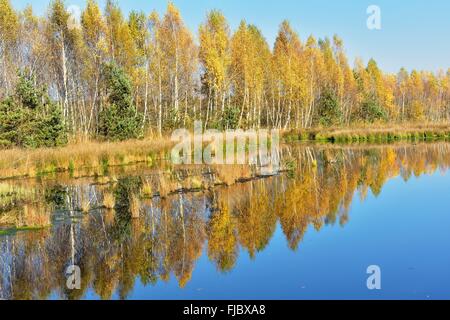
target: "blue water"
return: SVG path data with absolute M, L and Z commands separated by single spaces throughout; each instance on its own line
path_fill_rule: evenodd
M 284 235 L 279 225 L 268 247 L 251 260 L 246 252 L 241 252 L 236 267 L 229 273 L 220 275 L 205 253 L 198 261 L 191 279 L 186 288 L 180 289 L 175 278 L 167 283 L 159 281 L 155 287 L 143 287 L 138 280 L 129 299 L 399 299 L 450 299 L 450 173 L 426 175 L 404 182 L 402 178 L 396 178 L 386 183 L 380 195 L 376 197 L 370 192 L 364 202 L 355 197 L 350 214 L 351 219 L 345 227 L 327 226 L 318 232 L 310 227 L 296 253 L 289 249 Z M 378 265 L 381 269 L 382 290 L 368 290 L 366 282 L 369 276 L 366 271 L 369 265 Z M 95 298 L 91 291 L 86 298 Z
M 293 173 L 193 194 L 177 194 L 167 198 L 141 202 L 141 218 L 132 220 L 126 208 L 109 212 L 98 210 L 80 219 L 58 221 L 49 229 L 38 232 L 24 232 L 0 237 L 0 299 L 96 299 L 157 299 L 293 299 L 450 299 L 450 159 L 447 144 L 380 149 L 354 150 L 316 150 L 317 168 L 298 152 L 301 169 Z M 64 270 L 73 263 L 79 265 L 83 272 L 82 291 L 67 291 Z M 116 185 L 116 197 L 123 202 L 139 179 L 127 177 Z M 369 266 L 379 266 L 381 290 L 370 290 L 367 285 Z M 100 202 L 104 187 L 91 186 Z M 398 173 L 418 172 L 406 181 Z M 146 274 L 153 283 L 142 285 L 141 274 Z M 259 248 L 252 259 L 245 247 Z M 346 217 L 343 203 L 351 203 Z M 329 158 L 338 159 L 336 164 L 325 163 Z M 372 191 L 371 186 L 381 192 L 376 196 Z M 305 235 L 301 236 L 304 225 L 308 225 Z M 305 208 L 314 208 L 318 213 L 309 212 Z M 254 201 L 265 196 L 269 201 Z M 347 162 L 339 162 L 340 153 Z M 220 203 L 228 203 L 229 208 L 221 207 Z M 361 196 L 366 186 L 369 192 Z M 314 229 L 317 222 L 323 227 Z

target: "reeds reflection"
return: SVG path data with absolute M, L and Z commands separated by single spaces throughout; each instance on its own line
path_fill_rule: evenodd
M 291 250 L 301 250 L 302 238 L 309 227 L 319 230 L 325 225 L 345 226 L 349 219 L 349 210 L 355 195 L 364 200 L 369 191 L 378 196 L 389 179 L 400 176 L 406 181 L 411 177 L 448 169 L 450 165 L 450 143 L 435 144 L 376 146 L 372 147 L 354 146 L 343 148 L 328 146 L 293 146 L 283 148 L 282 155 L 285 171 L 266 178 L 259 177 L 251 167 L 241 169 L 193 167 L 165 169 L 159 172 L 134 172 L 94 181 L 81 180 L 60 182 L 53 181 L 3 182 L 2 190 L 7 190 L 2 197 L 1 216 L 19 214 L 22 225 L 28 225 L 25 219 L 36 219 L 36 212 L 46 213 L 51 221 L 51 227 L 37 231 L 6 233 L 0 237 L 0 299 L 44 299 L 56 296 L 65 299 L 83 299 L 89 290 L 104 300 L 115 296 L 124 299 L 128 297 L 138 282 L 148 287 L 175 277 L 181 289 L 191 280 L 197 260 L 205 253 L 221 274 L 239 267 L 239 256 L 246 253 L 254 260 L 268 246 L 279 222 Z M 81 290 L 67 291 L 65 271 L 72 264 L 81 268 Z

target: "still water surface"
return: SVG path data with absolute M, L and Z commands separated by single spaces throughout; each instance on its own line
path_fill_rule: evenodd
M 52 227 L 45 230 L 22 232 L 0 236 L 0 298 L 7 299 L 384 299 L 450 299 L 450 144 L 432 144 L 377 146 L 285 146 L 282 152 L 283 172 L 275 172 L 271 177 L 258 177 L 254 168 L 194 167 L 175 168 L 165 165 L 149 168 L 123 169 L 95 179 L 56 177 L 32 181 L 10 181 L 20 195 L 11 206 L 2 199 L 2 212 L 23 208 L 24 212 L 44 212 L 51 217 Z M 72 264 L 81 268 L 81 290 L 67 290 L 65 270 Z M 380 265 L 382 289 L 374 291 L 367 290 L 367 267 L 371 265 Z M 101 208 L 107 196 L 114 198 L 115 209 L 108 210 Z M 85 215 L 78 211 L 89 199 L 90 213 Z M 182 187 L 184 192 L 169 192 Z M 199 187 L 211 187 L 204 192 Z

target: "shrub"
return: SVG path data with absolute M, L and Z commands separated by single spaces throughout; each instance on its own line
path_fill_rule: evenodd
M 143 128 L 142 124 L 143 118 L 142 114 L 138 112 L 132 101 L 132 87 L 129 79 L 123 70 L 114 64 L 106 64 L 103 69 L 103 76 L 107 94 L 108 94 L 108 101 L 109 105 L 100 113 L 99 122 L 99 134 L 108 140 L 119 141 L 130 139 L 141 138 L 143 134 Z
M 220 120 L 217 122 L 216 127 L 221 130 L 233 130 L 238 129 L 239 124 L 239 120 L 241 112 L 239 108 L 232 106 L 228 106 L 230 107 L 226 107 Z
M 435 136 L 433 132 L 429 131 L 426 131 L 424 134 L 425 139 L 431 140 L 434 139 Z
M 15 146 L 28 148 L 49 147 L 61 146 L 67 144 L 67 134 L 60 108 L 48 98 L 44 88 L 36 88 L 34 84 L 34 78 L 20 75 L 16 88 L 15 94 L 0 102 L 0 147 L 11 147 Z
M 374 97 L 370 97 L 364 101 L 361 107 L 362 112 L 362 116 L 365 121 L 372 123 L 379 120 L 386 121 L 388 117 L 387 116 L 386 112 Z
M 112 210 L 110 209 L 114 209 L 115 205 L 115 198 L 113 193 L 111 192 L 105 192 L 103 196 L 103 206 L 107 209 Z
M 300 141 L 306 141 L 310 140 L 309 133 L 305 132 L 301 132 L 303 133 L 300 133 L 299 138 Z
M 368 135 L 364 133 L 360 133 L 362 134 L 359 134 L 359 141 L 364 142 L 362 141 L 367 141 L 368 139 Z
M 343 116 L 340 108 L 339 103 L 334 93 L 327 91 L 322 96 L 319 101 L 318 115 L 320 124 L 327 127 L 341 124 L 342 118 Z
M 328 136 L 326 134 L 318 133 L 315 136 L 315 140 L 320 141 L 328 141 Z

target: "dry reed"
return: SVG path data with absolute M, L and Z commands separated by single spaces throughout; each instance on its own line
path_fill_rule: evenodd
M 153 139 L 133 140 L 122 142 L 87 142 L 71 144 L 65 147 L 59 148 L 44 148 L 32 150 L 16 149 L 4 150 L 0 151 L 0 179 L 4 179 L 24 176 L 35 177 L 46 173 L 63 172 L 70 172 L 75 175 L 78 173 L 84 175 L 101 175 L 104 170 L 111 166 L 123 165 L 127 165 L 140 162 L 152 161 L 152 157 L 170 148 L 172 142 L 167 139 Z

